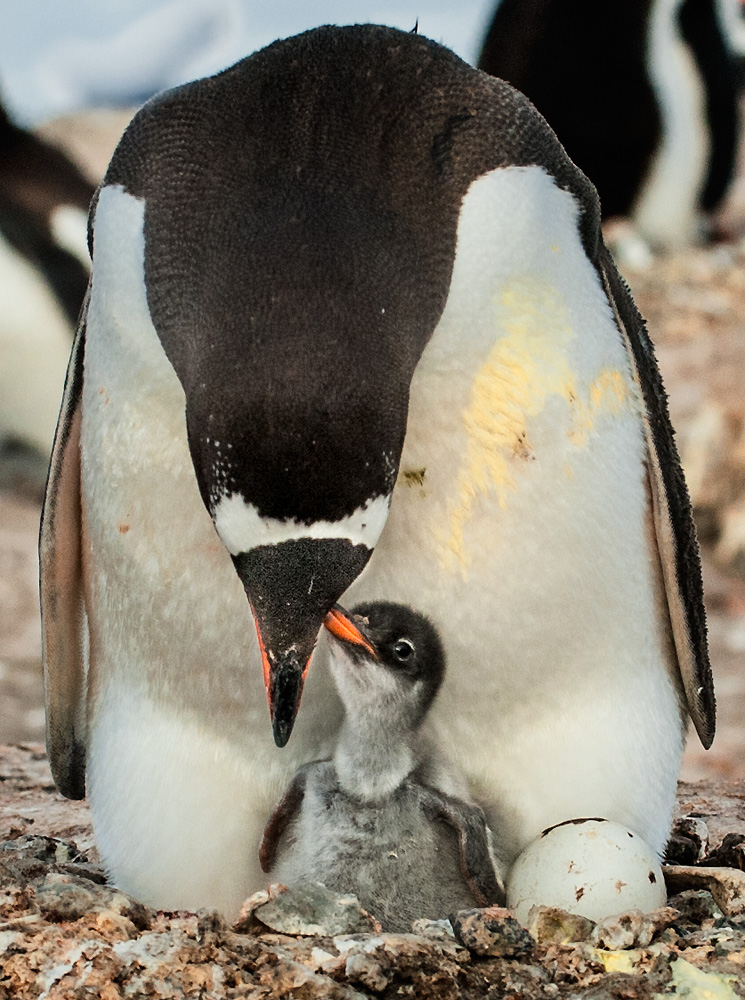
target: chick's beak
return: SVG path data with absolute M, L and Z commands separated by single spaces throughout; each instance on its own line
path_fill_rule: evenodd
M 337 603 L 328 613 L 324 620 L 324 626 L 337 640 L 362 647 L 371 655 L 377 659 L 376 649 L 353 622 L 348 613 Z

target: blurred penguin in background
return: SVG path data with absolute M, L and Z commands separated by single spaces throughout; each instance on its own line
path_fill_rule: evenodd
M 95 187 L 61 151 L 14 125 L 0 104 L 0 450 L 16 444 L 29 446 L 49 458 L 72 338 L 88 282 L 89 261 L 86 243 L 87 212 Z
M 711 232 L 710 216 L 721 204 L 733 177 L 739 131 L 734 49 L 731 36 L 732 12 L 724 12 L 729 0 L 637 0 L 607 5 L 588 0 L 501 0 L 489 28 L 478 62 L 480 68 L 513 84 L 528 96 L 548 121 L 573 160 L 590 177 L 599 192 L 603 219 L 628 218 L 647 245 L 657 249 L 678 249 Z

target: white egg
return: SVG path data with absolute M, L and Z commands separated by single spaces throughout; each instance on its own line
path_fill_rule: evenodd
M 602 818 L 572 820 L 547 829 L 521 853 L 512 867 L 506 887 L 507 904 L 521 923 L 526 924 L 531 907 L 537 904 L 555 906 L 597 921 L 632 909 L 648 912 L 666 904 L 666 891 L 663 875 L 655 852 L 636 834 L 617 823 Z

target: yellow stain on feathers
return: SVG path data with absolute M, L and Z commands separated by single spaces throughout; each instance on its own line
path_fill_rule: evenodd
M 590 390 L 590 398 L 593 406 L 597 409 L 603 408 L 614 415 L 620 413 L 628 398 L 628 388 L 627 383 L 622 373 L 614 369 L 603 369 L 591 385 Z
M 585 447 L 599 415 L 606 417 L 620 414 L 628 401 L 630 390 L 627 382 L 622 373 L 616 369 L 604 368 L 590 384 L 586 400 L 575 398 L 570 401 L 572 409 L 572 423 L 567 433 L 571 442 L 578 448 Z
M 467 406 L 462 415 L 468 440 L 457 480 L 456 494 L 448 509 L 448 527 L 439 534 L 440 565 L 452 571 L 459 568 L 465 578 L 470 559 L 464 536 L 465 527 L 472 518 L 479 498 L 495 493 L 499 506 L 506 509 L 509 494 L 517 488 L 517 479 L 535 457 L 529 436 L 529 419 L 539 414 L 553 395 L 565 399 L 568 409 L 568 438 L 577 448 L 584 447 L 599 415 L 619 414 L 630 392 L 624 374 L 614 369 L 603 369 L 580 396 L 576 376 L 569 363 L 569 345 L 576 335 L 560 291 L 548 282 L 528 275 L 516 278 L 497 293 L 494 300 L 496 326 L 500 334 L 489 355 L 474 377 Z

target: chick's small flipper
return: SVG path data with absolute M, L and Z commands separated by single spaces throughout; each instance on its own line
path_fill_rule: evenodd
M 458 835 L 460 867 L 464 880 L 480 906 L 503 905 L 505 901 L 505 891 L 499 868 L 492 849 L 491 834 L 482 809 L 478 806 L 447 795 L 437 789 L 419 784 L 420 802 L 426 816 L 431 820 L 439 820 L 451 826 Z
M 304 798 L 307 779 L 307 768 L 301 768 L 295 775 L 273 811 L 265 827 L 259 850 L 259 860 L 263 873 L 269 873 L 275 864 L 280 841 L 284 833 L 301 806 Z

